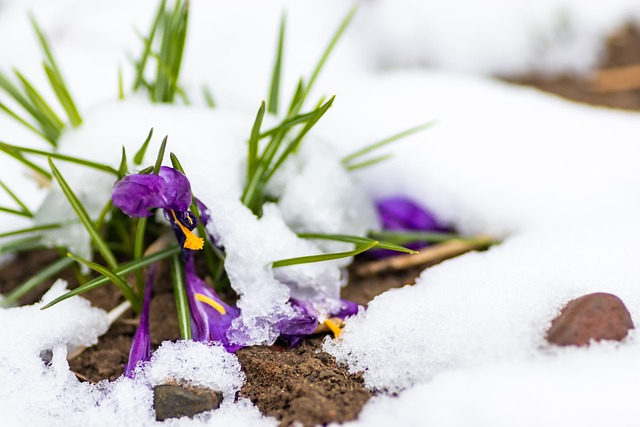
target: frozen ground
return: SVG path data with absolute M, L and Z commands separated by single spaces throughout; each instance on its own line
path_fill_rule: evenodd
M 425 271 L 415 286 L 385 293 L 372 302 L 367 312 L 348 322 L 342 339 L 326 348 L 355 370 L 364 370 L 368 387 L 400 392 L 399 398 L 383 396 L 369 402 L 356 425 L 441 425 L 445 426 L 580 425 L 638 425 L 631 400 L 640 376 L 637 365 L 640 347 L 635 331 L 622 344 L 600 344 L 587 349 L 554 349 L 544 345 L 543 334 L 560 307 L 571 298 L 593 291 L 613 292 L 625 302 L 636 322 L 639 317 L 640 187 L 638 115 L 579 106 L 531 91 L 453 72 L 509 73 L 536 69 L 586 71 L 598 55 L 603 34 L 635 17 L 633 1 L 402 2 L 364 2 L 349 34 L 337 50 L 318 89 L 339 95 L 314 137 L 314 144 L 326 139 L 341 154 L 427 120 L 437 119 L 434 128 L 394 145 L 394 159 L 355 175 L 372 197 L 402 193 L 431 206 L 442 219 L 469 233 L 489 232 L 506 240 L 485 253 L 465 255 Z M 146 30 L 155 2 L 92 4 L 85 2 L 4 1 L 0 3 L 0 38 L 0 52 L 3 68 L 17 66 L 38 81 L 36 51 L 23 9 L 30 8 L 51 36 L 59 61 L 85 113 L 86 126 L 65 136 L 62 150 L 84 151 L 117 164 L 121 145 L 137 146 L 152 125 L 160 136 L 167 132 L 193 181 L 195 193 L 203 193 L 222 220 L 215 229 L 238 254 L 247 250 L 248 231 L 291 241 L 290 253 L 268 254 L 285 257 L 315 250 L 294 238 L 286 223 L 302 227 L 296 201 L 315 155 L 336 155 L 309 146 L 305 167 L 284 190 L 282 205 L 245 230 L 224 219 L 245 215 L 236 200 L 241 185 L 239 145 L 228 144 L 247 137 L 252 116 L 266 91 L 281 2 L 193 2 L 193 19 L 183 79 L 196 100 L 200 83 L 210 83 L 221 112 L 181 107 L 149 107 L 135 99 L 115 104 L 117 63 L 127 64 L 123 52 L 138 52 L 132 25 Z M 0 334 L 3 380 L 0 411 L 19 424 L 153 424 L 149 386 L 169 372 L 188 381 L 206 379 L 231 394 L 243 380 L 233 357 L 213 349 L 162 347 L 195 365 L 163 364 L 160 351 L 148 374 L 102 386 L 81 385 L 69 372 L 65 357 L 68 348 L 93 343 L 105 327 L 104 315 L 78 299 L 43 313 L 32 307 L 3 310 Z M 299 75 L 307 73 L 348 4 L 304 1 L 290 4 L 285 94 Z M 222 409 L 195 421 L 181 420 L 174 424 L 275 425 L 246 402 L 226 403 Z M 12 159 L 2 158 L 0 178 L 17 192 L 33 191 Z M 313 276 L 328 293 L 335 292 L 336 265 L 292 272 L 290 279 Z M 1 117 L 0 139 L 21 145 L 42 144 Z M 271 272 L 254 272 L 269 283 L 271 309 L 288 296 Z M 314 227 L 358 226 L 340 214 L 336 223 L 309 215 Z M 340 195 L 354 191 L 349 177 L 334 181 Z M 256 291 L 249 276 L 236 279 L 247 295 Z M 405 68 L 415 64 L 433 64 L 447 73 Z M 195 379 L 186 374 L 197 365 L 212 366 Z M 18 227 L 11 217 L 2 216 L 2 231 Z M 260 250 L 249 257 L 255 265 L 268 261 Z M 318 201 L 339 211 L 341 199 Z M 29 201 L 35 208 L 45 195 L 39 190 Z M 50 365 L 41 363 L 40 352 L 52 355 Z M 15 333 L 26 326 L 28 335 Z

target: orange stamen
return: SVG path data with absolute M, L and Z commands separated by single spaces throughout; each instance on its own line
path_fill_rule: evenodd
M 197 236 L 187 228 L 183 225 L 181 223 L 177 218 L 174 211 L 170 210 L 171 213 L 176 223 L 180 228 L 184 235 L 185 235 L 186 239 L 183 245 L 184 248 L 194 250 L 199 250 L 203 249 L 204 245 L 204 239 Z

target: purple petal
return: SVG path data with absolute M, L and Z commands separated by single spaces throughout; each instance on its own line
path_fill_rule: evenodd
M 163 166 L 157 175 L 153 174 L 137 174 L 127 175 L 114 186 L 112 197 L 113 204 L 126 214 L 133 217 L 147 217 L 152 214 L 150 210 L 156 208 L 163 208 L 178 211 L 185 211 L 189 208 L 192 198 L 189 181 L 182 173 L 172 168 Z
M 354 315 L 358 313 L 361 306 L 354 302 L 340 299 L 340 304 L 341 302 L 340 308 L 336 311 L 330 314 L 331 317 L 335 317 L 343 319 Z
M 233 320 L 239 316 L 239 310 L 235 307 L 228 305 L 204 282 L 196 275 L 193 257 L 191 256 L 185 265 L 186 289 L 190 308 L 192 324 L 192 339 L 196 341 L 205 342 L 220 342 L 228 352 L 234 352 L 241 348 L 241 345 L 230 343 L 227 334 Z M 226 313 L 222 314 L 210 305 L 201 301 L 196 298 L 196 294 L 204 295 L 224 307 Z
M 150 174 L 134 174 L 126 176 L 115 184 L 112 195 L 113 205 L 122 210 L 126 215 L 134 217 L 147 217 L 151 215 L 150 209 L 163 206 L 166 202 L 164 195 L 164 188 L 166 185 L 166 181 L 158 175 Z
M 149 271 L 145 288 L 145 292 L 142 311 L 140 317 L 139 324 L 133 337 L 128 362 L 124 371 L 124 375 L 130 378 L 134 376 L 135 370 L 138 364 L 149 361 L 151 358 L 152 352 L 149 327 L 149 311 L 150 303 L 153 291 L 153 283 L 157 266 L 156 264 L 152 264 Z
M 164 179 L 166 183 L 165 192 L 165 198 L 168 203 L 164 206 L 158 206 L 161 207 L 177 211 L 186 211 L 190 207 L 192 200 L 192 196 L 190 183 L 186 176 L 179 171 L 170 167 L 162 166 L 159 171 L 158 175 Z
M 409 230 L 432 231 L 441 229 L 438 224 L 434 214 L 407 198 L 403 197 L 392 197 L 377 201 L 376 203 L 384 230 Z
M 317 313 L 310 303 L 306 301 L 291 298 L 289 302 L 295 313 L 293 318 L 284 319 L 278 322 L 276 328 L 280 333 L 280 339 L 286 342 L 292 347 L 296 345 L 305 337 L 313 333 L 318 325 L 318 318 Z

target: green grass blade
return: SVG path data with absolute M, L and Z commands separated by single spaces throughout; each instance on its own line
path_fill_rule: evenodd
M 182 263 L 179 255 L 175 255 L 171 261 L 171 268 L 173 287 L 181 337 L 186 340 L 191 339 L 191 317 L 186 290 L 186 286 L 184 278 L 184 273 Z
M 354 160 L 360 157 L 373 151 L 381 148 L 391 143 L 408 136 L 431 127 L 435 122 L 433 121 L 428 122 L 396 134 L 382 140 L 369 145 L 347 156 L 342 159 L 342 164 L 347 165 Z
M 304 93 L 305 93 L 305 86 L 302 77 L 298 82 L 296 89 L 290 103 L 288 111 L 288 117 L 293 116 L 297 114 L 302 106 Z
M 118 171 L 108 165 L 87 160 L 67 155 L 49 152 L 25 147 L 17 146 L 2 142 L 0 142 L 0 150 L 7 152 L 12 150 L 21 153 L 25 153 L 32 154 L 49 158 L 52 158 L 68 162 L 74 163 L 112 174 L 118 177 Z
M 118 98 L 119 100 L 123 100 L 125 99 L 124 86 L 123 78 L 122 67 L 120 64 L 118 67 Z
M 312 233 L 302 233 L 297 236 L 306 239 L 318 239 L 344 242 L 349 243 L 353 243 L 359 245 L 368 244 L 373 242 L 377 242 L 377 247 L 381 249 L 385 249 L 400 252 L 412 254 L 418 253 L 415 251 L 391 242 L 385 241 L 381 241 L 378 239 L 356 236 L 334 234 Z
M 151 128 L 149 132 L 147 137 L 140 148 L 137 152 L 134 157 L 134 163 L 137 165 L 141 165 L 143 161 L 150 141 L 153 135 L 153 128 Z
M 9 144 L 1 143 L 0 141 L 0 150 L 19 161 L 32 170 L 36 173 L 42 175 L 47 181 L 51 181 L 52 175 L 41 167 L 25 158 L 20 152 L 12 148 L 8 148 L 11 146 Z
M 140 312 L 141 308 L 141 300 L 134 294 L 132 289 L 128 282 L 114 272 L 105 267 L 76 255 L 71 253 L 67 253 L 67 256 L 73 260 L 84 265 L 97 272 L 107 277 L 110 281 L 116 285 L 125 298 L 129 301 L 136 312 Z
M 69 258 L 62 258 L 49 265 L 9 292 L 1 302 L 0 300 L 0 307 L 6 307 L 14 305 L 18 300 L 36 287 L 49 278 L 63 271 L 75 262 Z
M 128 164 L 125 146 L 123 144 L 122 148 L 122 152 L 120 165 L 118 171 L 118 178 L 121 179 L 125 176 L 128 170 Z
M 259 138 L 262 139 L 273 135 L 279 132 L 285 131 L 296 125 L 307 122 L 309 120 L 318 112 L 315 109 L 314 111 L 307 113 L 297 115 L 285 120 L 278 125 L 260 134 Z
M 271 84 L 269 94 L 268 112 L 275 115 L 278 114 L 281 80 L 283 56 L 284 41 L 286 22 L 286 15 L 284 12 L 281 18 L 279 30 L 278 43 L 272 75 Z
M 157 262 L 168 258 L 176 254 L 181 253 L 181 247 L 175 246 L 157 252 L 153 254 L 122 265 L 113 271 L 117 275 L 122 276 L 126 275 Z M 82 294 L 86 292 L 99 287 L 111 281 L 107 276 L 102 276 L 91 280 L 75 289 L 74 289 L 55 299 L 40 309 L 44 310 L 58 303 L 76 295 Z
M 303 139 L 306 135 L 320 119 L 332 105 L 335 98 L 335 95 L 324 104 L 316 110 L 316 114 L 309 120 L 294 139 L 289 143 L 272 168 L 268 172 L 261 182 L 264 187 L 266 184 L 280 167 L 288 157 L 292 153 L 297 151 L 298 148 Z
M 82 124 L 82 119 L 74 102 L 65 84 L 61 79 L 60 75 L 56 73 L 50 65 L 44 63 L 43 65 L 50 84 L 69 119 L 72 127 L 76 128 Z
M 46 135 L 30 123 L 28 122 L 6 106 L 6 105 L 0 102 L 0 108 L 11 117 L 44 139 L 53 144 L 56 142 L 49 140 L 47 135 Z
M 56 74 L 61 77 L 62 75 L 57 65 L 57 63 L 53 55 L 48 41 L 46 37 L 42 31 L 34 16 L 30 14 L 29 18 L 35 31 L 39 41 L 41 47 L 50 66 L 55 73 Z
M 260 130 L 265 112 L 265 103 L 266 102 L 262 101 L 254 122 L 251 133 L 248 145 L 247 175 L 247 182 L 250 178 L 254 172 L 257 164 L 258 158 L 258 147 L 260 132 Z
M 154 174 L 158 174 L 162 165 L 163 160 L 168 138 L 168 136 L 165 136 L 160 146 L 156 160 L 153 171 Z
M 294 265 L 327 261 L 354 256 L 366 251 L 378 245 L 379 242 L 373 241 L 371 242 L 357 247 L 351 251 L 341 252 L 329 254 L 325 254 L 299 257 L 276 261 L 272 263 L 272 268 L 277 268 Z
M 32 215 L 30 215 L 22 211 L 15 209 L 2 206 L 0 206 L 0 212 L 3 212 L 16 215 L 25 217 L 30 218 L 32 218 Z
M 210 108 L 215 109 L 216 105 L 213 95 L 210 88 L 206 85 L 203 85 L 202 88 L 203 95 L 206 103 Z
M 159 6 L 152 24 L 151 28 L 147 37 L 143 38 L 144 44 L 143 50 L 140 58 L 136 63 L 136 75 L 133 86 L 133 91 L 137 90 L 144 84 L 144 72 L 150 55 L 152 51 L 152 46 L 158 26 L 162 18 L 165 14 L 166 6 L 166 0 L 162 0 Z
M 46 124 L 56 131 L 57 131 L 59 135 L 64 126 L 64 122 L 60 119 L 53 109 L 45 100 L 30 82 L 18 70 L 14 70 L 14 73 L 20 82 L 26 95 L 34 106 L 37 112 L 36 118 L 41 124 Z
M 63 224 L 55 223 L 53 224 L 47 224 L 10 231 L 11 232 L 0 233 L 0 239 L 7 237 L 24 234 L 53 229 L 60 228 Z
M 357 10 L 357 5 L 354 5 L 347 14 L 341 23 L 328 45 L 311 75 L 301 96 L 301 100 L 298 104 L 297 111 L 293 110 L 297 113 L 310 92 L 318 76 L 337 43 L 340 39 L 351 21 Z
M 54 176 L 63 192 L 82 223 L 91 237 L 96 247 L 106 262 L 113 269 L 118 269 L 118 264 L 115 257 L 104 240 L 100 235 L 93 222 L 77 197 L 50 158 L 49 163 Z
M 9 242 L 5 243 L 0 243 L 0 254 L 14 253 L 21 252 L 36 250 L 45 248 L 45 245 L 41 241 L 39 236 L 31 236 L 26 238 L 13 240 Z
M 0 181 L 0 185 L 13 200 L 19 205 L 21 209 L 27 216 L 32 217 L 33 217 L 33 214 L 29 209 L 16 194 L 9 189 L 2 181 Z
M 394 156 L 391 154 L 387 154 L 382 156 L 381 156 L 357 163 L 353 163 L 348 165 L 345 165 L 345 169 L 350 172 L 372 166 L 390 159 Z
M 367 235 L 375 240 L 379 238 L 388 241 L 399 244 L 405 244 L 418 241 L 433 243 L 438 243 L 453 240 L 477 240 L 477 238 L 467 238 L 454 233 L 436 232 L 410 231 L 384 231 L 371 232 Z

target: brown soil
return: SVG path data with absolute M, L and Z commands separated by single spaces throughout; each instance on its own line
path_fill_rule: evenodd
M 330 356 L 319 349 L 323 337 L 311 337 L 296 348 L 288 349 L 279 346 L 246 348 L 237 353 L 248 380 L 239 394 L 252 400 L 262 412 L 281 420 L 281 425 L 290 425 L 298 422 L 306 426 L 344 421 L 356 418 L 362 406 L 371 395 L 363 386 L 361 377 L 351 375 Z M 136 327 L 136 320 L 130 312 L 114 324 L 110 331 L 98 343 L 70 361 L 71 369 L 83 380 L 96 382 L 105 379 L 113 380 L 122 374 L 127 359 L 131 339 Z M 603 93 L 592 89 L 592 78 L 525 76 L 508 80 L 512 82 L 536 87 L 576 101 L 624 109 L 640 110 L 640 89 Z M 152 344 L 157 347 L 163 340 L 177 340 L 179 335 L 168 271 L 159 271 L 150 317 Z M 343 291 L 343 297 L 364 304 L 386 290 L 412 283 L 421 271 L 420 267 L 405 271 L 389 273 L 373 277 L 352 277 L 349 284 Z M 58 257 L 56 251 L 38 251 L 19 255 L 15 261 L 0 268 L 0 293 L 7 292 Z M 607 68 L 640 63 L 640 33 L 632 28 L 625 28 L 609 40 L 609 48 L 601 68 Z M 97 306 L 110 310 L 122 300 L 115 288 L 109 285 L 84 294 Z M 29 304 L 38 300 L 52 281 L 48 281 L 20 300 L 20 304 Z M 67 272 L 62 276 L 73 285 L 75 281 L 73 274 Z

